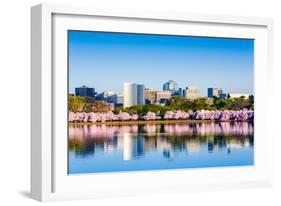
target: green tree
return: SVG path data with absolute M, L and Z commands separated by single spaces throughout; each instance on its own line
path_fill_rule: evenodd
M 249 98 L 250 109 L 254 109 L 254 95 L 250 95 Z
M 235 98 L 231 99 L 228 99 L 224 108 L 225 109 L 236 110 L 240 110 L 244 108 L 246 108 L 250 109 L 250 106 L 249 99 L 241 98 Z
M 114 109 L 113 112 L 114 114 L 118 114 L 122 111 L 123 111 L 125 110 L 121 107 L 118 107 Z
M 89 113 L 89 112 L 93 112 L 93 104 L 85 103 L 83 109 L 83 111 Z
M 166 111 L 171 111 L 180 110 L 188 112 L 190 110 L 195 111 L 203 109 L 206 110 L 227 110 L 225 109 L 234 110 L 238 110 L 246 108 L 253 109 L 254 103 L 254 96 L 250 96 L 247 100 L 245 97 L 237 98 L 231 98 L 223 99 L 216 97 L 211 98 L 213 99 L 203 97 L 196 99 L 186 99 L 182 97 L 178 96 L 173 96 L 164 106 L 160 104 L 135 105 L 129 108 L 116 108 L 113 112 L 116 114 L 120 112 L 120 111 L 127 112 L 131 114 L 137 114 L 141 116 L 145 114 L 150 111 L 155 113 L 159 116 L 163 117 Z
M 69 110 L 73 112 L 75 112 L 82 111 L 83 109 L 83 107 L 85 103 L 85 99 L 84 97 L 76 96 L 69 96 L 68 100 L 69 106 Z
M 231 98 L 229 92 L 227 95 L 227 99 L 230 99 Z
M 227 100 L 225 100 L 217 97 L 213 99 L 213 104 L 215 108 L 215 109 L 220 110 L 224 108 L 225 108 L 226 104 L 227 104 L 226 101 Z
M 177 106 L 181 106 L 185 99 L 183 97 L 179 96 L 174 96 L 168 101 L 168 105 Z
M 95 112 L 108 112 L 109 110 L 108 104 L 104 103 L 106 102 L 100 101 L 94 101 L 92 104 L 92 111 Z
M 128 112 L 131 114 L 135 114 L 142 115 L 144 112 L 144 105 L 135 105 L 131 107 L 129 109 L 128 107 Z

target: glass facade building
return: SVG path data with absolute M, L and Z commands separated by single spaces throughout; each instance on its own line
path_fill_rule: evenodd
M 75 95 L 78 96 L 89 97 L 94 98 L 95 96 L 95 88 L 90 88 L 85 86 L 81 86 L 83 87 L 75 88 Z
M 137 104 L 141 104 L 141 105 L 145 104 L 145 100 L 144 95 L 145 88 L 143 84 L 138 84 L 137 87 Z
M 170 80 L 164 84 L 163 85 L 163 91 L 169 91 L 173 94 L 176 92 L 178 92 L 178 85 L 175 81 L 171 80 Z
M 208 97 L 211 98 L 216 97 L 220 97 L 220 96 L 223 92 L 224 91 L 220 88 L 208 88 L 207 93 L 208 91 Z

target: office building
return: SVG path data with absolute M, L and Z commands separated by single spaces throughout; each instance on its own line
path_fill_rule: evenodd
M 111 97 L 109 97 L 109 100 L 113 100 L 113 102 L 115 105 L 115 107 L 123 107 L 124 100 L 124 96 L 120 94 L 116 94 L 118 95 L 114 95 Z
M 200 98 L 200 89 L 196 87 L 186 87 L 186 91 L 185 96 L 187 99 L 195 99 Z
M 220 94 L 224 93 L 222 92 L 224 91 L 220 88 L 208 88 L 207 92 L 208 90 L 208 97 L 211 98 L 216 97 L 220 97 Z
M 186 97 L 186 89 L 183 89 L 183 96 L 181 97 Z
M 225 93 L 221 93 L 220 95 L 219 93 L 219 97 L 222 99 L 226 99 L 227 98 L 227 94 Z
M 95 100 L 102 101 L 104 101 L 103 94 L 104 93 L 100 93 L 95 95 Z
M 178 85 L 175 81 L 171 80 L 170 80 L 164 84 L 163 85 L 163 91 L 170 91 L 172 95 L 173 94 L 176 93 L 178 90 Z
M 95 88 L 91 88 L 84 86 L 76 88 L 75 89 L 75 94 L 76 96 L 89 97 L 94 98 L 95 96 Z
M 123 88 L 124 92 L 123 90 L 124 96 L 124 102 L 123 107 L 125 108 L 130 107 L 137 104 L 137 85 L 134 83 L 124 83 Z
M 124 83 L 123 87 L 124 99 L 123 107 L 125 108 L 133 106 L 139 104 L 144 104 L 144 85 L 140 84 L 132 83 Z
M 156 95 L 157 91 L 148 89 L 147 87 L 144 92 L 145 100 L 146 103 L 148 104 L 152 104 L 156 103 Z
M 117 94 L 117 104 L 123 104 L 124 102 L 124 96 L 121 94 Z
M 145 88 L 143 84 L 137 84 L 137 104 L 143 105 L 145 104 L 145 100 L 144 95 Z
M 114 103 L 116 107 L 117 106 L 120 106 L 121 104 L 123 105 L 124 98 L 123 95 L 114 93 L 115 92 L 110 91 L 106 91 L 96 95 L 95 98 L 96 100 L 100 101 L 104 101 L 108 103 Z
M 114 95 L 116 94 L 112 91 L 104 91 L 102 94 L 102 95 L 105 100 L 109 97 Z
M 186 90 L 182 88 L 179 88 L 177 94 L 178 96 L 185 97 L 186 95 Z
M 166 103 L 168 99 L 169 100 L 171 98 L 172 94 L 170 91 L 164 91 L 160 92 L 161 91 L 157 92 L 156 93 L 156 101 L 160 103 Z
M 106 99 L 106 102 L 111 103 L 117 104 L 117 100 L 118 100 L 117 94 L 113 94 L 115 95 L 108 96 Z

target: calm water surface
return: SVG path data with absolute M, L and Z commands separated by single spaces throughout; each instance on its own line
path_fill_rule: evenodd
M 155 125 L 151 124 L 137 125 L 124 125 L 120 126 L 112 125 L 69 126 L 69 174 L 108 172 L 124 171 L 147 170 L 212 167 L 253 165 L 254 161 L 254 128 L 253 123 L 247 122 L 238 122 L 234 123 L 226 122 L 221 123 L 205 123 L 183 124 L 163 124 Z

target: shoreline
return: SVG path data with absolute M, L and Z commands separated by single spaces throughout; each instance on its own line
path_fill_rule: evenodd
M 202 123 L 211 123 L 230 122 L 254 122 L 254 120 L 237 121 L 229 120 L 225 121 L 209 120 L 138 120 L 136 121 L 117 121 L 99 122 L 68 122 L 70 127 L 71 126 L 90 125 L 136 125 L 155 124 L 153 125 L 162 124 L 166 124 L 164 123 L 171 124 L 183 124 Z

